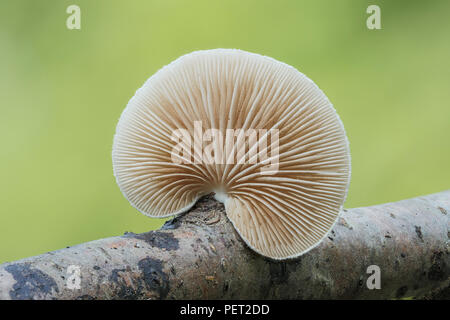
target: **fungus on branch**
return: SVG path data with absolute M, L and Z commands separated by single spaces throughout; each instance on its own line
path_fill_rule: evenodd
M 181 57 L 157 72 L 138 90 L 121 115 L 114 139 L 112 156 L 115 177 L 122 192 L 132 205 L 141 212 L 152 217 L 166 217 L 180 214 L 190 209 L 200 197 L 215 191 L 216 199 L 224 203 L 227 215 L 242 239 L 256 252 L 274 259 L 283 259 L 297 257 L 317 245 L 328 233 L 337 219 L 346 196 L 350 178 L 350 152 L 343 125 L 327 97 L 310 79 L 292 67 L 268 57 L 233 49 L 216 49 L 190 53 Z

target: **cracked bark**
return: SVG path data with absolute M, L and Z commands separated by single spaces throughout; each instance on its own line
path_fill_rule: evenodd
M 0 265 L 0 299 L 385 299 L 411 297 L 449 299 L 450 277 L 449 244 L 450 190 L 439 193 L 381 205 L 345 210 L 328 236 L 321 244 L 306 254 L 296 259 L 283 262 L 275 262 L 258 255 L 246 247 L 225 216 L 223 205 L 217 202 L 210 196 L 201 199 L 191 211 L 168 222 L 159 230 L 140 234 L 128 233 L 124 235 L 89 242 L 72 247 L 17 261 Z M 369 265 L 378 265 L 381 270 L 381 289 L 369 290 L 365 284 L 369 276 L 366 272 Z M 80 266 L 80 289 L 68 289 L 71 274 L 67 272 L 70 265 Z

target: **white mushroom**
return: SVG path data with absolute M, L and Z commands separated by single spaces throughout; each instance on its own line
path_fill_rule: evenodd
M 283 259 L 297 257 L 317 245 L 328 233 L 337 219 L 346 196 L 350 178 L 350 152 L 344 128 L 331 103 L 320 89 L 307 77 L 292 67 L 268 57 L 233 49 L 217 49 L 190 53 L 181 57 L 151 76 L 129 102 L 118 123 L 112 153 L 114 173 L 120 189 L 132 205 L 141 212 L 152 217 L 165 217 L 186 212 L 202 196 L 215 191 L 217 200 L 223 202 L 228 217 L 244 241 L 256 252 L 274 259 Z

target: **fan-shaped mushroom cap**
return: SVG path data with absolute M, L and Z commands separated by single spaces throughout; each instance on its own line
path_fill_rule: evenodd
M 350 177 L 350 152 L 344 128 L 332 105 L 322 91 L 307 77 L 292 67 L 268 57 L 233 49 L 217 49 L 190 53 L 181 57 L 151 76 L 129 102 L 118 123 L 112 153 L 114 173 L 121 191 L 135 208 L 150 217 L 165 217 L 185 212 L 203 195 L 216 191 L 216 198 L 224 203 L 227 215 L 242 238 L 252 249 L 265 256 L 275 259 L 284 259 L 298 256 L 314 247 L 325 237 L 336 221 L 345 199 Z M 227 137 L 227 129 L 235 129 L 230 140 L 221 140 L 216 137 Z M 225 157 L 218 151 L 226 149 Z

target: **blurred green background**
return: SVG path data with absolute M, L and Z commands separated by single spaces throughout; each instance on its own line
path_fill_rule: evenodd
M 238 48 L 270 56 L 294 66 L 315 81 L 333 102 L 346 127 L 352 154 L 352 180 L 346 207 L 366 206 L 441 191 L 450 188 L 450 1 L 316 1 L 217 0 L 101 1 L 18 1 L 1 1 L 0 9 L 0 263 L 103 237 L 122 234 L 126 231 L 141 232 L 160 226 L 163 221 L 147 218 L 133 209 L 119 191 L 112 174 L 111 147 L 116 124 L 127 102 L 146 79 L 164 65 L 192 50 L 215 48 Z M 368 4 L 378 4 L 381 8 L 382 30 L 367 30 Z M 81 30 L 68 30 L 66 7 L 76 3 L 81 9 Z

